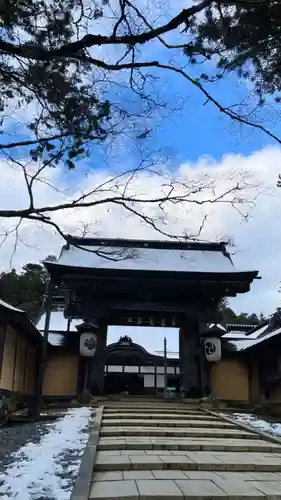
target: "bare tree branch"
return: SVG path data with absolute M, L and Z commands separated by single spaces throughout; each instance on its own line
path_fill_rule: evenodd
M 0 50 L 7 54 L 16 55 L 25 58 L 37 60 L 48 61 L 56 57 L 73 56 L 82 50 L 93 46 L 108 45 L 127 45 L 144 44 L 156 38 L 160 35 L 173 31 L 183 24 L 187 24 L 190 17 L 201 11 L 213 2 L 213 0 L 203 0 L 198 4 L 183 10 L 166 24 L 152 30 L 139 34 L 119 36 L 114 34 L 110 36 L 87 34 L 81 40 L 68 44 L 57 49 L 48 51 L 43 48 L 26 45 L 17 46 L 0 39 Z
M 260 194 L 260 186 L 242 177 L 220 192 L 213 179 L 177 179 L 168 168 L 162 173 L 160 156 L 143 155 L 139 163 L 132 154 L 133 167 L 102 179 L 97 185 L 69 190 L 61 188 L 48 173 L 48 168 L 59 167 L 63 164 L 72 170 L 83 159 L 92 158 L 100 169 L 100 148 L 108 155 L 120 148 L 128 159 L 127 144 L 132 147 L 150 137 L 155 127 L 154 117 L 168 109 L 162 86 L 163 74 L 177 75 L 201 92 L 206 104 L 210 103 L 223 115 L 236 122 L 261 131 L 281 145 L 281 139 L 262 122 L 255 121 L 260 100 L 248 109 L 246 101 L 224 105 L 209 89 L 206 82 L 217 82 L 231 70 L 231 64 L 223 66 L 219 75 L 213 74 L 202 83 L 202 78 L 189 76 L 195 74 L 185 68 L 198 57 L 198 64 L 202 64 L 213 55 L 224 55 L 226 50 L 221 41 L 226 13 L 233 9 L 248 9 L 269 3 L 264 0 L 199 0 L 176 14 L 166 16 L 167 22 L 150 15 L 133 0 L 118 0 L 115 5 L 77 0 L 74 5 L 69 1 L 70 13 L 62 6 L 42 1 L 39 6 L 38 2 L 31 2 L 26 11 L 15 5 L 10 17 L 3 17 L 3 29 L 0 36 L 0 79 L 3 104 L 0 98 L 0 124 L 2 135 L 0 152 L 20 173 L 28 202 L 24 208 L 0 208 L 0 217 L 8 222 L 14 218 L 20 222 L 12 232 L 4 231 L 4 240 L 13 233 L 19 241 L 21 228 L 24 222 L 46 226 L 68 241 L 63 224 L 58 221 L 58 214 L 65 214 L 65 219 L 74 211 L 90 209 L 94 216 L 101 207 L 127 214 L 156 231 L 162 237 L 180 239 L 195 239 L 202 236 L 208 217 L 203 208 L 198 228 L 186 228 L 180 236 L 175 228 L 167 229 L 167 213 L 175 206 L 180 210 L 190 211 L 197 207 L 209 207 L 215 204 L 232 206 L 242 218 L 247 219 L 247 210 L 257 201 L 252 192 L 249 200 L 241 193 L 250 188 Z M 196 22 L 209 16 L 212 27 L 218 21 L 218 40 L 215 45 L 207 35 L 202 42 Z M 147 182 L 157 179 L 157 190 L 150 195 L 135 187 L 141 176 L 146 176 Z M 36 195 L 39 183 L 44 184 L 55 192 L 54 201 L 46 202 Z M 14 110 L 24 113 L 26 108 L 34 105 L 36 109 L 28 120 L 16 118 L 11 127 Z M 97 25 L 105 8 L 107 13 L 103 20 L 111 25 L 100 34 Z M 177 43 L 170 43 L 169 35 L 176 29 L 183 39 Z M 82 235 L 90 231 L 87 221 L 82 222 Z M 150 54 L 144 50 L 145 45 L 152 48 Z M 105 49 L 113 49 L 110 57 Z M 185 99 L 185 86 L 183 91 L 180 97 Z M 181 60 L 186 56 L 186 65 Z M 214 22 L 213 10 L 217 16 Z M 180 57 L 176 59 L 175 50 Z

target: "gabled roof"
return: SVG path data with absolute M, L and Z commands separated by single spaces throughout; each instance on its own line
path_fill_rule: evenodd
M 226 330 L 223 325 L 222 325 L 218 323 L 212 323 L 207 327 L 210 329 L 216 328 L 215 327 L 223 332 L 226 332 Z
M 112 355 L 114 360 L 114 355 L 121 355 L 128 351 L 131 354 L 135 354 L 140 357 L 140 358 L 144 364 L 158 364 L 162 365 L 164 362 L 164 356 L 159 355 L 148 352 L 145 348 L 140 345 L 135 343 L 129 338 L 129 342 L 126 341 L 124 342 L 125 337 L 121 337 L 118 341 L 107 345 L 105 350 L 107 357 L 107 363 Z M 179 362 L 179 357 L 167 357 L 168 362 L 177 366 Z
M 69 243 L 63 247 L 58 261 L 45 262 L 46 267 L 50 270 L 61 268 L 91 269 L 106 270 L 157 271 L 179 273 L 202 273 L 211 274 L 215 273 L 228 274 L 244 273 L 236 269 L 226 249 L 225 243 L 188 242 L 140 240 L 99 238 L 81 238 L 69 236 Z M 250 271 L 245 273 L 248 280 L 254 279 L 259 271 Z
M 34 324 L 23 310 L 17 308 L 0 299 L 0 309 L 7 314 L 6 319 L 8 323 L 17 328 L 25 332 L 33 339 L 37 342 L 41 340 L 41 336 L 38 330 Z
M 234 352 L 244 352 L 248 350 L 281 334 L 281 327 L 278 327 L 273 330 L 269 328 L 269 319 L 264 324 L 258 327 L 253 328 L 250 332 L 245 333 L 241 331 L 238 337 L 237 332 L 228 332 L 227 334 L 223 335 L 222 339 L 225 340 L 224 346 L 226 350 Z

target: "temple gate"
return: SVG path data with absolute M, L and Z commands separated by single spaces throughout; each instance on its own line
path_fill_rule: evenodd
M 107 329 L 109 325 L 140 326 L 155 326 L 179 328 L 179 349 L 181 389 L 186 397 L 200 397 L 211 391 L 208 361 L 204 348 L 206 337 L 219 337 L 219 329 L 215 328 L 211 331 L 207 328 L 211 322 L 216 324 L 219 320 L 218 307 L 219 301 L 224 297 L 233 297 L 240 293 L 248 292 L 252 281 L 257 278 L 258 271 L 239 272 L 235 267 L 224 243 L 213 243 L 116 239 L 79 238 L 70 236 L 57 261 L 44 261 L 50 277 L 44 336 L 45 342 L 38 390 L 42 395 L 42 388 L 46 350 L 51 311 L 55 304 L 64 307 L 64 316 L 70 320 L 82 317 L 84 322 L 77 328 L 81 339 L 80 348 L 85 351 L 80 363 L 80 375 L 84 379 L 86 387 L 94 394 L 104 392 L 105 351 L 107 340 Z M 211 346 L 209 360 L 212 360 Z

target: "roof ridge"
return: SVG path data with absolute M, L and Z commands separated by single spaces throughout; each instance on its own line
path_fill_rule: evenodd
M 168 248 L 197 250 L 226 251 L 227 242 L 220 242 L 200 241 L 188 240 L 184 241 L 176 240 L 160 240 L 121 238 L 102 238 L 82 237 L 69 235 L 67 236 L 68 244 L 68 249 L 71 245 L 76 246 L 107 246 L 144 248 Z

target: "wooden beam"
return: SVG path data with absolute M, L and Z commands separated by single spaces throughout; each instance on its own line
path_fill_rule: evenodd
M 25 340 L 25 352 L 24 359 L 25 359 L 24 363 L 23 380 L 23 393 L 26 394 L 25 389 L 26 391 L 26 380 L 27 366 L 28 354 L 29 340 L 27 337 Z
M 150 302 L 132 301 L 108 301 L 106 304 L 106 309 L 110 311 L 134 311 L 151 313 L 155 312 L 172 313 L 186 313 L 190 310 L 194 310 L 194 307 L 190 308 L 185 302 L 185 304 L 165 302 L 160 302 L 154 301 Z M 202 310 L 202 305 L 201 304 L 201 308 L 197 310 Z
M 7 327 L 7 323 L 0 325 L 0 380 L 1 378 L 2 366 L 3 362 L 4 352 L 5 340 Z
M 14 355 L 14 362 L 13 371 L 12 386 L 12 390 L 14 390 L 15 377 L 16 371 L 17 360 L 18 350 L 18 346 L 19 334 L 17 330 L 15 330 L 16 338 L 15 337 Z
M 173 326 L 171 323 L 171 319 L 169 315 L 162 315 L 166 317 L 166 327 L 180 328 L 180 327 L 187 317 L 193 320 L 199 320 L 203 322 L 214 321 L 216 322 L 219 321 L 220 315 L 217 311 L 213 310 L 205 311 L 206 312 L 191 310 L 183 314 L 175 317 L 175 323 Z M 107 321 L 109 325 L 124 326 L 137 326 L 137 322 L 128 323 L 128 314 L 124 312 L 124 314 L 119 313 L 113 311 L 108 312 Z M 154 326 L 161 326 L 160 323 L 161 317 L 157 318 L 154 313 L 146 313 L 142 311 L 134 311 L 134 313 L 130 315 L 136 318 L 141 316 L 142 320 L 142 326 L 150 326 L 150 317 L 154 315 Z

